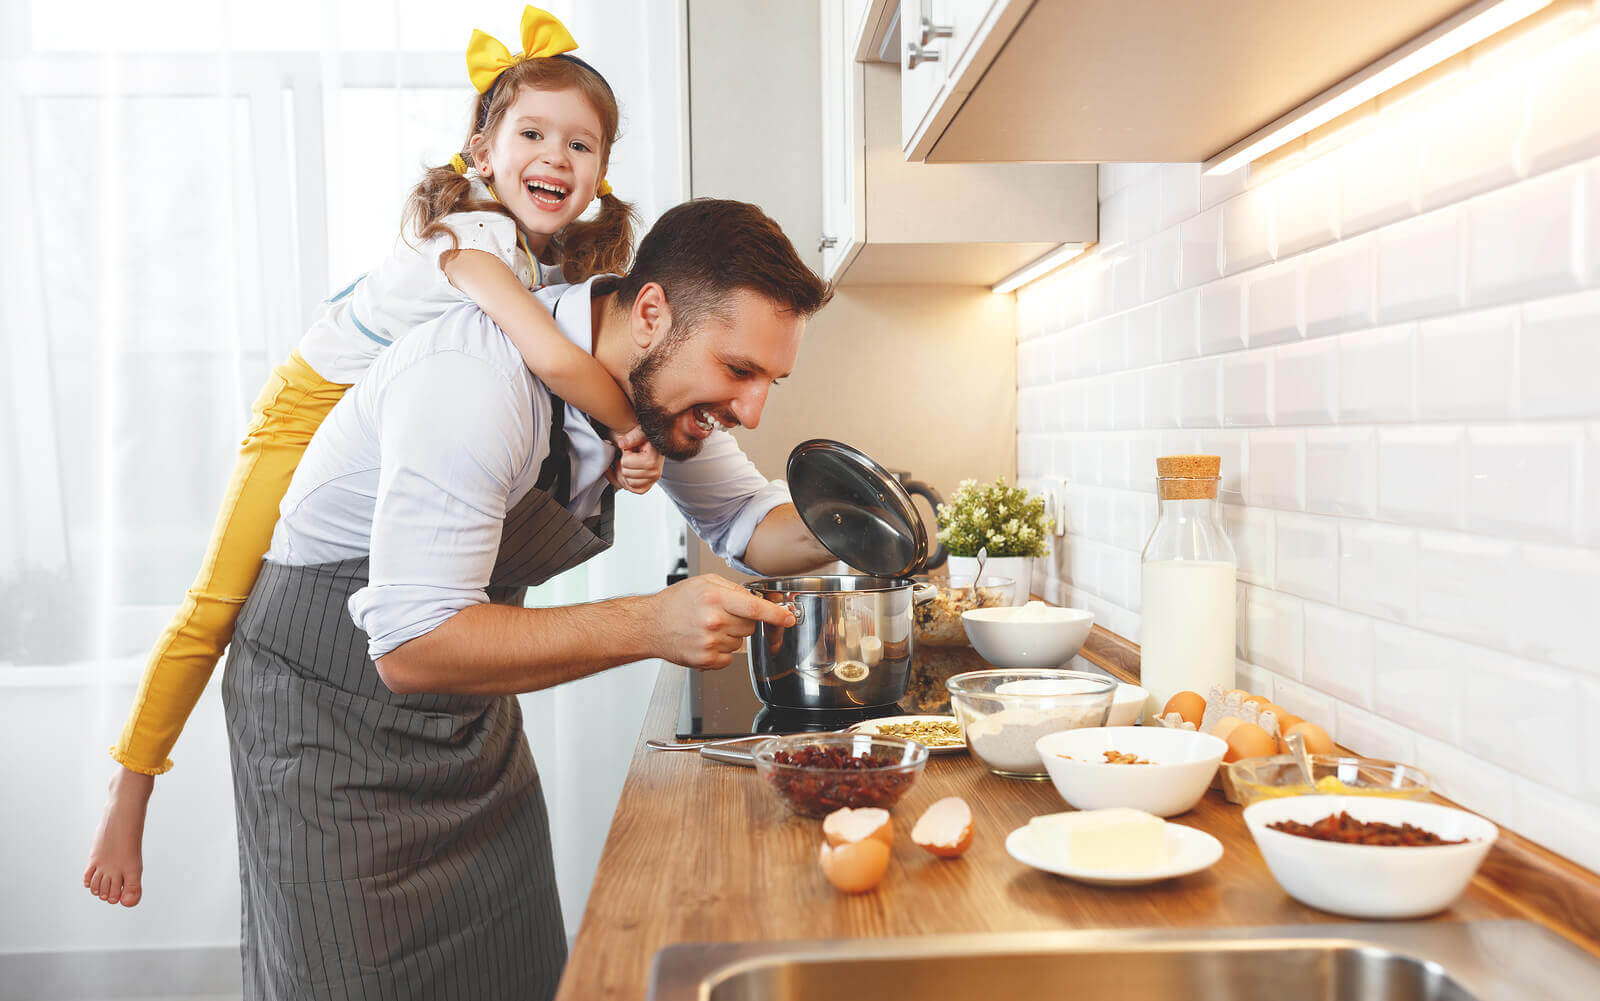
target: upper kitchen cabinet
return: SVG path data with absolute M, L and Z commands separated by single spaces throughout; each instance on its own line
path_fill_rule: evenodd
M 823 221 L 820 244 L 823 277 L 840 285 L 898 284 L 991 285 L 1065 242 L 1095 242 L 1098 224 L 1096 167 L 1089 165 L 935 165 L 907 163 L 900 145 L 901 70 L 892 64 L 856 62 L 857 52 L 873 32 L 864 0 L 821 0 L 822 167 Z
M 970 0 L 900 0 L 902 91 L 901 140 L 906 159 L 931 163 L 1032 162 L 1199 162 L 1207 159 L 1472 4 L 1459 0 Z

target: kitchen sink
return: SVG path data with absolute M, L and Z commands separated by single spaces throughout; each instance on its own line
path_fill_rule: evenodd
M 1592 999 L 1600 995 L 1600 960 L 1540 926 L 1523 921 L 1319 925 L 1193 930 L 1010 933 L 890 939 L 681 944 L 661 950 L 652 969 L 650 998 L 660 1001 L 783 1001 L 824 998 L 830 1001 L 884 1001 L 889 998 L 1004 998 L 1011 1001 L 1073 997 L 1109 1001 L 1149 1001 L 1166 998 L 1201 1001 L 1495 1001 L 1515 999 Z

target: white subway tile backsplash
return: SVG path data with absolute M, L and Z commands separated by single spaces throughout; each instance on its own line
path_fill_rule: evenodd
M 1182 222 L 1179 228 L 1180 285 L 1187 288 L 1213 281 L 1221 275 L 1221 254 L 1220 233 L 1222 209 L 1213 208 Z
M 1222 424 L 1234 428 L 1271 425 L 1271 355 L 1264 349 L 1227 354 L 1221 357 Z
M 1340 419 L 1345 422 L 1393 422 L 1410 420 L 1414 412 L 1414 382 L 1413 371 L 1416 330 L 1415 325 L 1402 325 L 1357 333 L 1343 334 L 1339 338 Z
M 1415 760 L 1416 736 L 1410 729 L 1342 702 L 1336 707 L 1339 742 L 1365 756 L 1395 761 L 1406 762 Z
M 1198 328 L 1200 353 L 1207 355 L 1239 350 L 1244 347 L 1243 290 L 1243 279 L 1232 279 L 1204 285 L 1200 290 Z
M 1584 417 L 1600 415 L 1600 389 L 1596 383 L 1596 373 L 1600 371 L 1600 290 L 1527 304 L 1521 306 L 1521 327 L 1516 373 L 1519 390 L 1520 412 L 1523 417 Z
M 1600 842 L 1593 837 L 1593 832 L 1600 829 L 1600 807 L 1551 790 L 1544 785 L 1530 782 L 1520 782 L 1513 785 L 1514 815 L 1507 823 L 1517 831 L 1593 871 L 1600 872 Z
M 1541 172 L 1587 157 L 1600 156 L 1600 117 L 1593 113 L 1594 94 L 1600 93 L 1600 33 L 1590 31 L 1562 45 L 1547 58 L 1540 59 L 1529 74 L 1526 131 L 1524 142 L 1525 157 L 1530 171 Z
M 1198 337 L 1198 315 L 1199 293 L 1195 290 L 1188 290 L 1166 298 L 1159 303 L 1159 355 L 1161 361 L 1175 361 L 1195 357 L 1199 354 Z
M 1299 339 L 1303 333 L 1300 311 L 1301 263 L 1298 258 L 1253 271 L 1245 279 L 1245 294 L 1246 338 L 1249 345 L 1255 347 Z
M 1316 337 L 1366 326 L 1373 322 L 1374 238 L 1368 235 L 1320 249 L 1307 256 L 1305 261 L 1304 296 L 1305 331 L 1307 337 Z
M 1338 238 L 1339 218 L 1338 164 L 1326 158 L 1320 157 L 1274 179 L 1269 186 L 1273 197 L 1273 223 L 1277 257 L 1281 259 L 1308 249 L 1329 243 Z
M 1475 426 L 1468 429 L 1467 529 L 1488 534 L 1553 541 L 1577 541 L 1576 515 L 1583 433 L 1579 425 Z
M 1467 272 L 1468 300 L 1474 305 L 1495 304 L 1576 290 L 1582 282 L 1582 233 L 1577 212 L 1579 175 L 1575 169 L 1547 174 L 1472 200 L 1467 207 Z
M 1199 451 L 1223 456 L 1222 517 L 1239 556 L 1238 683 L 1323 726 L 1356 751 L 1419 763 L 1447 796 L 1600 868 L 1600 855 L 1561 825 L 1600 822 L 1600 730 L 1580 722 L 1600 715 L 1600 645 L 1591 637 L 1600 602 L 1600 287 L 1600 123 L 1585 100 L 1600 80 L 1600 0 L 1566 18 L 1587 35 L 1524 65 L 1509 55 L 1461 60 L 1463 71 L 1317 142 L 1298 162 L 1278 162 L 1271 177 L 1199 177 L 1195 165 L 1102 165 L 1101 251 L 1017 295 L 1017 472 L 1033 487 L 1066 476 L 1066 535 L 1039 565 L 1036 584 L 1048 596 L 1094 610 L 1101 625 L 1136 639 L 1140 632 L 1139 553 L 1155 517 L 1153 464 L 1157 455 Z
M 1222 509 L 1225 527 L 1235 551 L 1239 580 L 1265 588 L 1274 587 L 1274 551 L 1275 543 L 1274 524 L 1275 512 L 1241 505 L 1223 504 Z
M 1149 367 L 1140 373 L 1144 381 L 1142 390 L 1143 426 L 1147 428 L 1174 427 L 1177 422 L 1177 383 L 1178 367 L 1175 363 Z
M 1505 655 L 1415 629 L 1374 620 L 1372 638 L 1374 686 L 1372 707 L 1378 714 L 1435 739 L 1457 744 L 1460 738 L 1461 693 L 1468 675 L 1493 669 L 1494 664 Z
M 1275 512 L 1275 579 L 1277 589 L 1302 597 L 1326 603 L 1336 603 L 1338 599 L 1339 530 L 1337 519 L 1317 516 Z
M 1433 780 L 1437 792 L 1465 808 L 1482 814 L 1501 823 L 1511 824 L 1514 812 L 1513 788 L 1525 782 L 1498 765 L 1472 756 L 1453 745 L 1420 736 L 1417 740 L 1417 764 Z
M 1230 275 L 1267 263 L 1275 257 L 1271 241 L 1271 192 L 1263 187 L 1249 189 L 1224 203 L 1222 209 L 1223 274 Z
M 1423 321 L 1419 327 L 1417 411 L 1419 419 L 1501 419 L 1511 415 L 1515 380 L 1515 340 L 1518 311 L 1509 308 L 1476 312 Z
M 1462 520 L 1465 455 L 1465 430 L 1460 427 L 1386 427 L 1378 429 L 1378 516 L 1384 520 L 1442 528 L 1459 528 Z
M 1141 247 L 1143 262 L 1142 274 L 1143 284 L 1141 302 L 1155 302 L 1179 288 L 1179 229 L 1174 226 L 1163 230 L 1144 242 Z
M 1376 431 L 1372 428 L 1309 429 L 1306 434 L 1306 510 L 1319 513 L 1371 517 L 1376 512 Z
M 1526 656 L 1564 667 L 1600 672 L 1600 646 L 1595 639 L 1595 625 L 1600 606 L 1600 550 L 1524 544 L 1520 559 L 1507 583 L 1507 597 L 1515 627 L 1516 648 Z
M 1413 129 L 1380 128 L 1355 140 L 1328 156 L 1337 163 L 1341 198 L 1341 231 L 1345 236 L 1395 222 L 1417 212 L 1417 187 L 1421 169 L 1421 139 Z
M 1415 530 L 1391 525 L 1346 520 L 1340 527 L 1340 605 L 1346 609 L 1400 622 L 1410 622 L 1415 618 L 1417 545 Z
M 1297 598 L 1264 588 L 1257 588 L 1251 593 L 1247 611 L 1248 646 L 1252 662 L 1284 677 L 1301 679 L 1304 642 L 1303 602 Z
M 1178 367 L 1178 417 L 1180 426 L 1186 428 L 1218 427 L 1218 399 L 1219 365 L 1217 360 L 1203 358 L 1180 363 Z
M 1377 238 L 1377 313 L 1379 321 L 1385 323 L 1448 312 L 1461 305 L 1461 215 L 1459 209 L 1445 209 L 1393 225 L 1379 231 Z
M 1336 423 L 1338 391 L 1338 345 L 1333 339 L 1285 345 L 1272 349 L 1272 375 L 1273 423 L 1277 425 L 1323 425 Z M 1225 394 L 1224 407 L 1226 413 L 1227 399 Z
M 1345 702 L 1364 707 L 1372 706 L 1373 668 L 1373 619 L 1315 602 L 1304 602 L 1304 663 L 1302 681 Z
M 1510 72 L 1483 79 L 1414 117 L 1420 125 L 1423 148 L 1421 179 L 1421 206 L 1426 210 L 1517 180 L 1517 173 L 1513 155 L 1523 122 L 1524 73 Z
M 1249 477 L 1246 495 L 1249 505 L 1296 510 L 1305 508 L 1305 465 L 1306 449 L 1304 432 L 1291 430 L 1251 431 L 1248 438 L 1249 458 Z
M 1507 658 L 1464 677 L 1462 748 L 1468 752 L 1500 763 L 1509 769 L 1572 795 L 1578 790 L 1578 763 L 1575 755 L 1550 755 L 1547 741 L 1552 733 L 1574 733 L 1579 725 L 1577 681 L 1569 673 Z
M 1464 640 L 1501 649 L 1511 649 L 1519 628 L 1513 577 L 1519 566 L 1516 544 L 1478 535 L 1425 531 L 1418 535 L 1418 624 L 1424 628 Z

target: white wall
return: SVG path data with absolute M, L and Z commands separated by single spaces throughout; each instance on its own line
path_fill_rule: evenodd
M 1154 457 L 1201 450 L 1223 456 L 1226 519 L 1239 554 L 1239 683 L 1326 727 L 1357 752 L 1415 763 L 1433 775 L 1444 794 L 1600 872 L 1600 651 L 1591 628 L 1600 607 L 1600 123 L 1600 26 L 1583 10 L 1515 57 L 1475 58 L 1407 102 L 1386 104 L 1321 156 L 1278 167 L 1277 176 L 1202 178 L 1196 165 L 1103 166 L 1099 253 L 1019 295 L 1019 474 L 1031 485 L 1068 481 L 1070 534 L 1035 585 L 1095 612 L 1106 627 L 1139 638 L 1139 552 L 1155 517 Z

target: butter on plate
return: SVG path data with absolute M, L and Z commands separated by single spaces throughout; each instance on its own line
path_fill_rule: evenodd
M 1167 861 L 1166 825 L 1162 819 L 1146 812 L 1127 808 L 1109 808 L 1097 810 L 1065 812 L 1034 817 L 1029 821 L 1028 836 L 1034 850 L 1042 860 L 1057 866 L 1109 872 L 1134 872 L 1157 868 Z

